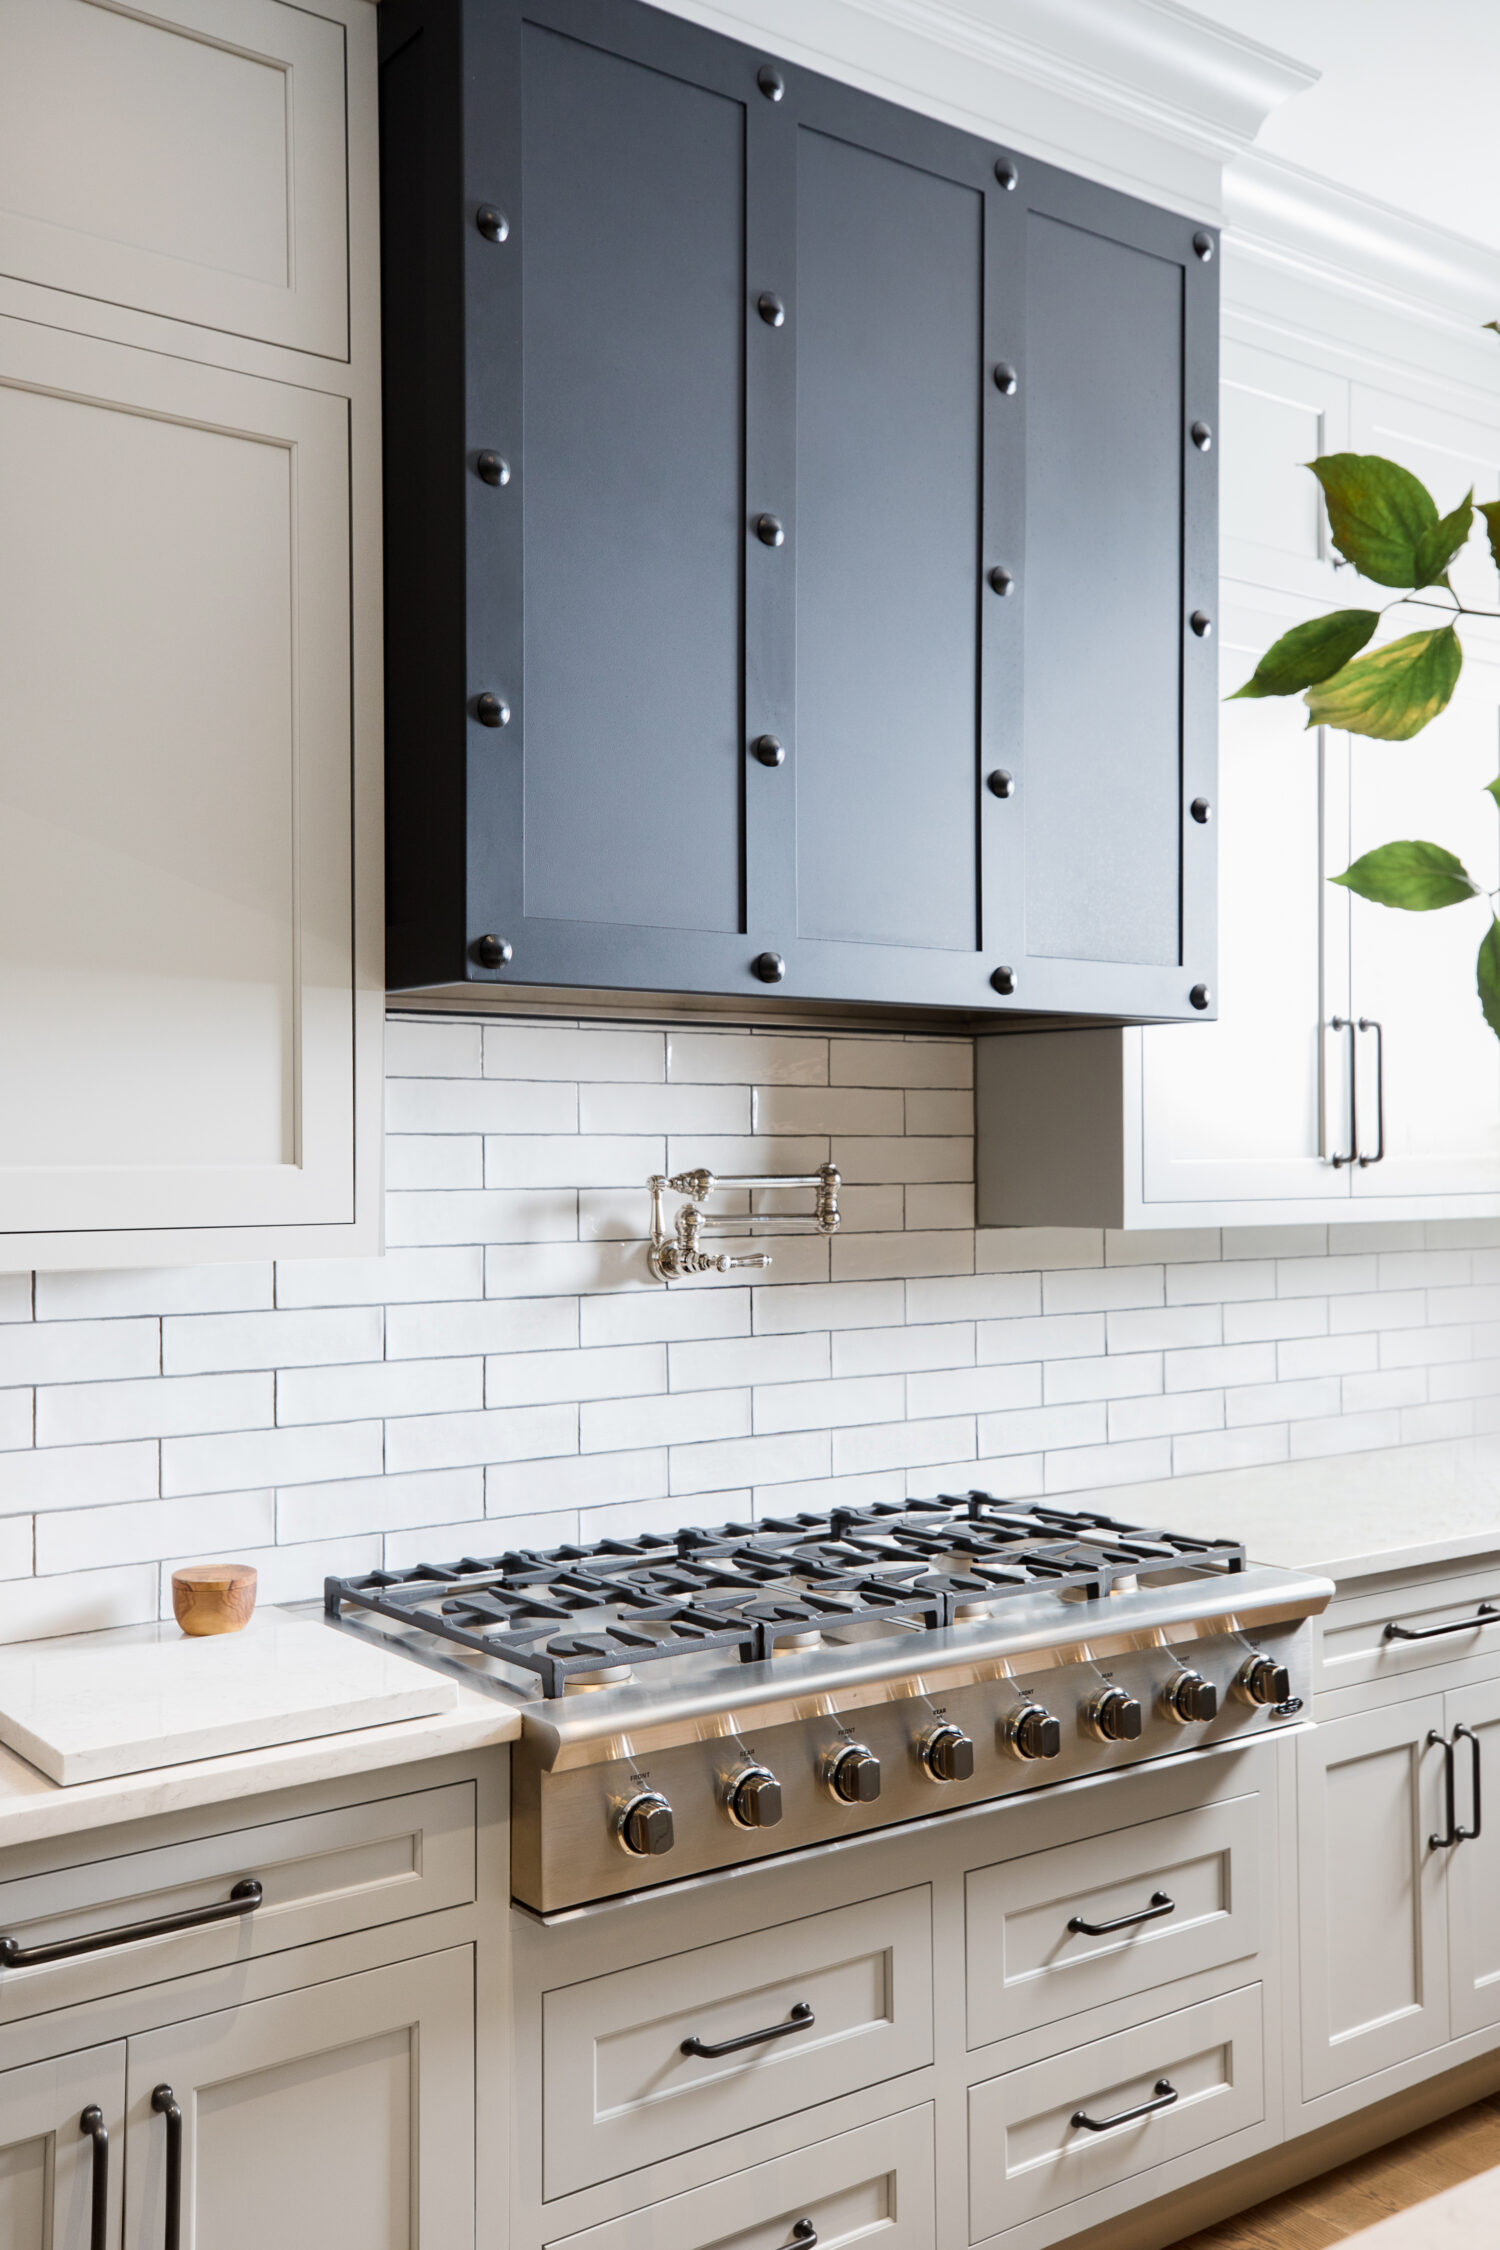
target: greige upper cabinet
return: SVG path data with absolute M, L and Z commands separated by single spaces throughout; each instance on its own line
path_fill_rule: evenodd
M 56 1267 L 378 1248 L 381 991 L 378 375 L 373 8 L 364 0 L 162 0 L 147 16 L 84 0 L 0 0 L 0 478 L 6 495 L 0 606 L 0 1041 L 10 1093 L 0 1112 L 0 1265 Z
M 386 0 L 382 8 L 391 982 L 402 989 L 474 983 L 931 1006 L 998 1016 L 1190 1017 L 1213 1010 L 1213 852 L 1190 802 L 1213 792 L 1217 241 L 1200 227 L 631 0 Z

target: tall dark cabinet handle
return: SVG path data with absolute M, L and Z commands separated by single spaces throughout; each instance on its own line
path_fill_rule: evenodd
M 180 2250 L 181 2219 L 182 2113 L 171 2085 L 163 2083 L 155 2087 L 151 2096 L 151 2108 L 164 2117 L 166 2124 L 165 2184 L 165 2222 L 162 2250 Z
M 1334 1167 L 1339 1168 L 1355 1162 L 1358 1156 L 1358 1135 L 1356 1042 L 1357 1033 L 1354 1021 L 1335 1014 L 1331 1019 L 1331 1028 L 1336 1032 L 1348 1032 L 1348 1093 L 1349 1145 L 1347 1153 L 1335 1153 L 1330 1157 Z
M 236 1883 L 225 1901 L 77 1937 L 27 1946 L 14 1936 L 0 1937 L 0 1968 L 20 1968 L 71 1959 L 112 1947 L 242 1917 L 252 1912 L 262 1904 L 263 1888 L 259 1881 L 249 1877 Z
M 1445 1833 L 1430 1835 L 1428 1841 L 1430 1850 L 1453 1848 L 1461 1839 L 1456 1823 L 1455 1768 L 1453 1743 L 1436 1730 L 1430 1730 L 1427 1737 L 1427 1746 L 1441 1746 L 1444 1756 Z
M 91 2104 L 82 2112 L 79 2122 L 80 2133 L 92 2138 L 92 2164 L 90 2250 L 108 2250 L 108 2153 L 109 2137 L 102 2110 L 97 2104 Z
M 1373 1031 L 1376 1036 L 1376 1075 L 1377 1147 L 1373 1154 L 1358 1153 L 1358 1163 L 1363 1168 L 1384 1161 L 1383 1031 L 1383 1027 L 1377 1019 L 1362 1017 L 1357 1022 L 1358 1033 Z
M 1453 1731 L 1454 1748 L 1461 1738 L 1470 1744 L 1473 1817 L 1473 1827 L 1460 1826 L 1455 1827 L 1455 1840 L 1459 1842 L 1479 1839 L 1482 1833 L 1482 1748 L 1478 1735 L 1465 1724 L 1458 1724 Z

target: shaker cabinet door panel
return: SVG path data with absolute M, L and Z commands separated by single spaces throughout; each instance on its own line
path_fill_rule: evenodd
M 1500 1920 L 1494 1909 L 1500 1889 L 1500 1829 L 1494 1810 L 1494 1791 L 1500 1776 L 1500 1680 L 1445 1695 L 1445 1721 L 1455 1757 L 1455 1820 L 1468 1834 L 1448 1852 L 1449 1948 L 1452 2037 L 1456 2039 L 1500 2023 Z M 1492 1800 L 1488 1826 L 1484 1820 L 1486 1784 Z
M 119 2241 L 123 2161 L 122 2131 L 125 2103 L 125 2045 L 118 2043 L 0 2072 L 0 2241 L 7 2250 L 94 2250 L 97 2239 L 92 2222 L 103 2169 L 107 2242 Z
M 0 565 L 0 708 L 0 1036 L 11 1080 L 28 1091 L 0 1117 L 0 1233 L 20 1262 L 69 1263 L 69 1239 L 82 1231 L 350 1223 L 355 1213 L 348 404 L 339 399 L 12 320 L 0 321 L 0 471 L 8 523 Z

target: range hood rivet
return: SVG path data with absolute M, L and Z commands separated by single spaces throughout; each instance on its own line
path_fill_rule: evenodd
M 485 204 L 476 210 L 475 221 L 478 230 L 486 239 L 498 244 L 506 241 L 510 231 L 508 219 L 496 207 Z
M 996 992 L 1008 996 L 1015 992 L 1015 978 L 1013 969 L 1009 966 L 1003 965 L 996 968 L 992 973 L 989 981 Z
M 473 713 L 480 723 L 490 728 L 500 728 L 509 724 L 511 716 L 510 706 L 501 697 L 489 692 L 477 696 Z
M 475 464 L 477 473 L 482 481 L 493 487 L 503 487 L 510 481 L 511 471 L 509 463 L 496 452 L 488 450 L 478 453 Z
M 495 934 L 486 934 L 475 941 L 472 951 L 476 962 L 483 967 L 493 969 L 508 965 L 513 957 L 513 946 Z

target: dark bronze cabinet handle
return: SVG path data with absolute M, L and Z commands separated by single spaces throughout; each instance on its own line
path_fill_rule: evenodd
M 811 2005 L 800 2003 L 794 2006 L 788 2020 L 717 2043 L 706 2043 L 696 2038 L 685 2039 L 680 2045 L 682 2054 L 698 2057 L 714 2058 L 762 2044 L 811 2028 L 816 2019 Z
M 1378 1020 L 1361 1017 L 1357 1023 L 1357 1031 L 1361 1034 L 1372 1030 L 1376 1035 L 1376 1077 L 1377 1147 L 1373 1154 L 1358 1153 L 1357 1161 L 1361 1169 L 1384 1161 L 1383 1027 Z
M 241 1917 L 254 1911 L 263 1902 L 262 1884 L 252 1878 L 235 1883 L 227 1901 L 78 1937 L 27 1946 L 14 1936 L 0 1937 L 0 1968 L 20 1968 L 62 1961 L 133 1942 Z
M 166 2127 L 165 2188 L 165 2218 L 163 2250 L 180 2250 L 181 2210 L 182 2113 L 171 2086 L 165 2083 L 156 2085 L 151 2096 L 151 2110 L 164 2116 Z
M 1423 1628 L 1411 1628 L 1394 1621 L 1389 1622 L 1384 1626 L 1382 1638 L 1386 1640 L 1423 1641 L 1458 1633 L 1472 1631 L 1500 1622 L 1500 1606 L 1483 1602 L 1475 1615 L 1439 1625 Z
M 802 2218 L 793 2225 L 787 2250 L 815 2250 L 819 2239 L 817 2229 L 812 2219 Z
M 1154 2098 L 1136 2106 L 1103 2118 L 1094 2118 L 1083 2110 L 1074 2111 L 1070 2121 L 1072 2126 L 1099 2133 L 1140 2119 L 1170 2107 L 1181 2098 L 1167 2078 L 1160 2078 L 1155 2083 Z
M 1450 1820 L 1455 1842 L 1478 1840 L 1482 1832 L 1482 1808 L 1481 1785 L 1482 1751 L 1479 1736 L 1465 1724 L 1458 1724 L 1452 1732 L 1454 1749 L 1461 1738 L 1470 1744 L 1473 1811 L 1473 1827 L 1466 1828 Z
M 1067 1926 L 1069 1933 L 1094 1936 L 1108 1934 L 1158 1919 L 1175 1912 L 1175 1901 L 1161 1891 L 1153 1893 L 1148 1907 L 1099 1923 L 1091 1923 L 1076 1915 L 1069 1919 Z
M 1430 1730 L 1426 1739 L 1428 1747 L 1442 1747 L 1444 1759 L 1445 1834 L 1430 1834 L 1428 1841 L 1429 1850 L 1450 1849 L 1461 1839 L 1456 1823 L 1454 1747 L 1452 1743 L 1436 1730 Z
M 1333 1153 L 1330 1161 L 1336 1169 L 1357 1162 L 1359 1133 L 1358 1121 L 1356 1045 L 1357 1032 L 1354 1021 L 1336 1015 L 1330 1019 L 1334 1032 L 1348 1032 L 1348 1095 L 1349 1149 L 1347 1154 Z
M 79 2122 L 79 2132 L 92 2138 L 92 2153 L 90 2250 L 108 2250 L 108 2151 L 109 2137 L 102 2110 L 98 2105 L 90 2105 L 82 2112 Z

